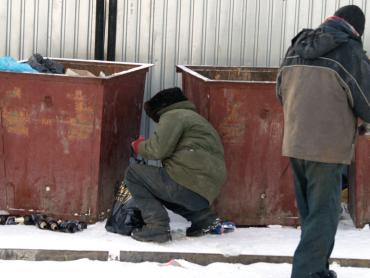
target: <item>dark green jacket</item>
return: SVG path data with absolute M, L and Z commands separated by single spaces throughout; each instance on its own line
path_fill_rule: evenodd
M 208 200 L 210 205 L 219 194 L 221 187 L 224 183 L 226 178 L 226 171 L 223 147 L 218 134 L 208 121 L 196 112 L 193 104 L 188 101 L 182 101 L 171 105 L 163 109 L 159 113 L 161 117 L 154 133 L 150 138 L 139 145 L 138 153 L 146 159 L 161 160 L 164 167 L 171 178 L 178 183 L 199 194 Z

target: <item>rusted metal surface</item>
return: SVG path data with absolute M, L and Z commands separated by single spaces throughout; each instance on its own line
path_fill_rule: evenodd
M 294 225 L 298 224 L 298 214 L 296 209 L 292 175 L 288 159 L 281 156 L 281 150 L 283 130 L 283 111 L 275 95 L 275 85 L 276 69 L 235 67 L 180 66 L 176 67 L 182 74 L 182 83 L 185 94 L 196 104 L 198 110 L 216 129 L 220 134 L 225 150 L 225 156 L 228 173 L 228 177 L 220 195 L 215 204 L 216 211 L 222 218 L 231 220 L 240 225 L 267 225 L 271 224 Z M 209 79 L 214 78 L 230 78 L 225 80 Z
M 144 64 L 106 63 L 72 60 L 58 60 L 68 67 L 87 70 L 98 75 L 102 70 L 108 77 L 71 77 L 63 75 L 15 73 L 0 72 L 1 145 L 0 150 L 0 209 L 19 214 L 26 214 L 34 212 L 42 212 L 59 218 L 73 218 L 93 222 L 106 216 L 107 210 L 111 207 L 114 184 L 122 178 L 124 170 L 128 163 L 129 149 L 129 138 L 138 136 L 146 73 L 150 65 Z
M 370 223 L 370 135 L 366 135 L 364 136 L 359 136 L 357 141 L 355 157 L 355 161 L 352 165 L 350 173 L 351 177 L 350 179 L 349 196 L 349 207 L 352 218 L 356 227 L 361 228 L 366 224 Z

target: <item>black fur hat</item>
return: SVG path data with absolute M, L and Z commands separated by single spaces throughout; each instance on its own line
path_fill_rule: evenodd
M 144 104 L 144 109 L 147 115 L 156 122 L 160 121 L 159 120 L 159 117 L 158 112 L 164 108 L 175 103 L 188 100 L 180 88 L 176 87 L 172 88 L 171 88 L 160 91 Z
M 363 12 L 358 6 L 354 5 L 348 5 L 340 8 L 335 12 L 334 16 L 340 17 L 341 18 L 345 20 L 354 27 L 357 32 L 358 32 L 361 37 L 363 33 L 365 26 L 365 16 Z

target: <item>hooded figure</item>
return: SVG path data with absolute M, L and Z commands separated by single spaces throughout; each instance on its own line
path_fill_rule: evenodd
M 201 116 L 195 111 L 195 107 L 185 96 L 179 88 L 172 88 L 161 91 L 144 104 L 144 109 L 149 117 L 158 123 L 153 135 L 147 140 L 141 137 L 131 144 L 134 152 L 149 160 L 159 160 L 164 167 L 157 167 L 137 164 L 129 166 L 126 175 L 126 184 L 142 214 L 145 224 L 143 228 L 132 233 L 132 237 L 137 240 L 144 241 L 164 242 L 170 240 L 169 218 L 165 207 L 182 216 L 192 223 L 186 232 L 187 236 L 199 236 L 209 231 L 211 227 L 218 224 L 219 220 L 211 210 L 210 206 L 219 193 L 222 185 L 226 178 L 226 172 L 223 147 L 218 134 L 208 121 Z
M 340 213 L 341 177 L 342 170 L 352 161 L 357 133 L 357 118 L 370 122 L 370 63 L 363 49 L 361 37 L 364 31 L 365 17 L 360 8 L 350 4 L 339 9 L 316 29 L 304 29 L 293 39 L 281 66 L 277 79 L 277 95 L 283 105 L 284 117 L 284 134 L 282 150 L 283 156 L 289 156 L 294 175 L 295 190 L 302 228 L 301 240 L 295 252 L 293 262 L 292 278 L 305 278 L 336 277 L 335 272 L 328 269 L 328 261 L 333 248 Z

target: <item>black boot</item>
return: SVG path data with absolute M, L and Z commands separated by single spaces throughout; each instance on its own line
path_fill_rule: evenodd
M 186 236 L 191 237 L 198 237 L 207 234 L 218 225 L 220 224 L 221 220 L 218 218 L 214 217 L 210 217 L 198 222 L 193 222 L 191 226 L 192 227 L 187 228 L 186 232 Z
M 135 229 L 130 236 L 136 240 L 146 242 L 152 242 L 163 243 L 171 240 L 170 228 L 165 226 L 144 225 L 141 229 Z

